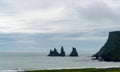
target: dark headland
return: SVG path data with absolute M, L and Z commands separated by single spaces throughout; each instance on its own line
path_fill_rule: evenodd
M 101 51 L 99 51 L 95 54 L 92 56 L 97 58 L 96 59 L 104 61 L 109 61 L 120 62 L 120 31 L 112 31 L 114 32 L 109 32 L 109 36 L 108 39 L 104 45 L 100 50 Z

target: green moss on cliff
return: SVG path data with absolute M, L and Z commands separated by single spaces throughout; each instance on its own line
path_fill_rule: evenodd
M 104 61 L 120 61 L 120 31 L 116 31 L 114 32 L 110 32 L 109 35 L 108 39 L 104 46 L 100 49 L 100 51 L 94 55 L 92 56 L 97 57 L 98 56 L 102 58 L 103 58 Z

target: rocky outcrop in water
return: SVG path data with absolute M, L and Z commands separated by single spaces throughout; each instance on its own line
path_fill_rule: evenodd
M 76 48 L 72 47 L 72 53 L 71 51 L 70 56 L 74 56 L 72 57 L 78 56 L 78 52 L 77 52 Z
M 50 52 L 48 56 L 65 56 L 65 52 L 63 46 L 61 48 L 61 52 L 59 54 L 56 48 L 54 48 L 54 51 L 50 50 Z
M 93 57 L 96 57 L 96 59 L 106 61 L 116 61 L 114 62 L 119 61 L 120 63 L 120 31 L 113 31 L 115 32 L 110 32 L 109 35 L 108 39 L 106 43 L 104 45 L 100 50 L 101 51 L 97 52 L 94 56 L 93 54 Z
M 53 52 L 51 49 L 49 55 L 47 56 L 59 56 L 59 54 L 56 48 L 54 48 Z
M 62 56 L 62 57 L 66 56 L 63 46 L 62 45 L 60 53 L 58 52 L 56 48 L 54 48 L 53 52 L 51 49 L 49 55 L 47 56 Z M 76 48 L 72 47 L 72 51 L 69 56 L 76 57 L 78 56 L 78 52 L 77 52 Z
M 65 56 L 65 52 L 63 46 L 61 47 L 61 51 L 59 55 L 61 56 Z

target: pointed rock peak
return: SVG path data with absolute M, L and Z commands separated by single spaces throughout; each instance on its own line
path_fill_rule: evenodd
M 56 48 L 54 48 L 53 52 L 51 49 L 49 55 L 47 56 L 59 56 L 59 53 L 58 53 Z
M 72 47 L 73 48 L 71 49 L 76 51 L 76 48 Z
M 51 48 L 50 51 L 51 52 L 52 52 Z
M 61 50 L 61 52 L 64 52 L 64 49 L 62 45 Z
M 53 52 L 50 48 L 50 51 L 48 55 L 49 56 L 53 55 Z
M 72 53 L 71 51 L 70 56 L 78 56 L 78 52 L 77 52 L 76 48 L 72 47 Z
M 61 48 L 60 56 L 65 56 L 65 52 L 63 46 Z
M 54 47 L 54 51 L 57 51 L 56 47 L 55 49 Z

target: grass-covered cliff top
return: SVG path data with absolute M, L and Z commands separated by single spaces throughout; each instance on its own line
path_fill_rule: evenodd
M 42 70 L 30 71 L 24 71 L 27 72 L 120 72 L 120 68 L 114 68 L 102 69 L 89 68 L 87 69 L 68 69 L 56 70 Z

